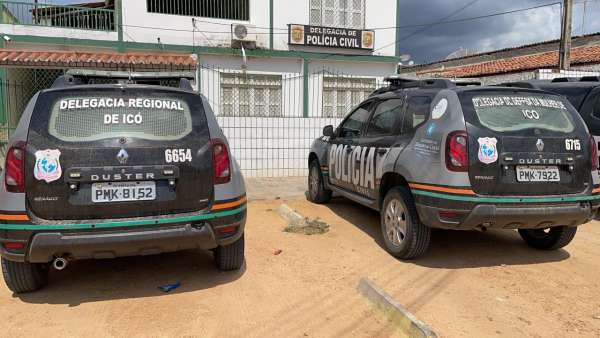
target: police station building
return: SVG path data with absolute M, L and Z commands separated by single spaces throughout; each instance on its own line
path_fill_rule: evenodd
M 0 30 L 4 35 L 0 45 L 0 142 L 4 141 L 14 127 L 23 108 L 35 91 L 49 86 L 57 76 L 67 71 L 94 72 L 107 71 L 171 73 L 193 78 L 196 89 L 208 98 L 245 174 L 249 176 L 301 176 L 307 173 L 307 152 L 313 139 L 320 136 L 323 125 L 339 123 L 340 119 L 381 84 L 383 77 L 396 72 L 400 54 L 396 48 L 398 0 L 216 0 L 109 0 L 66 6 L 64 1 L 0 1 Z

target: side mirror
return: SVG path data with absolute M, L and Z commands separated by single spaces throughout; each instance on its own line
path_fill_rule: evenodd
M 332 125 L 328 125 L 323 128 L 323 135 L 327 137 L 334 137 L 334 129 Z

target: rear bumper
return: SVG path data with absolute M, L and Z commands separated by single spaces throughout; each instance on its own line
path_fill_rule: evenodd
M 577 203 L 545 205 L 513 205 L 491 204 L 479 204 L 472 207 L 463 209 L 457 208 L 450 209 L 430 206 L 417 203 L 417 210 L 422 222 L 428 226 L 435 228 L 462 230 L 468 230 L 484 228 L 517 229 L 533 229 L 548 228 L 558 226 L 577 226 L 589 222 L 597 215 L 599 206 L 588 203 Z M 440 212 L 453 212 L 457 216 L 450 218 L 440 217 Z
M 46 230 L 0 230 L 0 255 L 6 259 L 20 262 L 43 263 L 50 262 L 56 257 L 63 256 L 73 259 L 97 259 L 156 254 L 191 249 L 213 249 L 220 245 L 226 245 L 234 242 L 241 237 L 244 231 L 246 216 L 245 206 L 240 212 L 223 217 L 213 218 L 209 221 L 183 222 L 179 221 L 171 223 L 161 221 L 161 225 L 130 228 L 75 230 L 62 230 L 58 231 Z M 19 251 L 7 250 L 3 243 L 24 243 L 25 250 Z M 234 227 L 235 231 L 220 235 L 219 229 Z

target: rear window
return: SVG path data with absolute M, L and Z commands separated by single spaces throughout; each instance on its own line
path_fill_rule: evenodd
M 528 94 L 526 95 L 474 95 L 471 100 L 477 117 L 482 126 L 498 132 L 510 132 L 528 129 L 541 129 L 558 132 L 569 133 L 573 131 L 575 127 L 571 113 L 560 98 L 552 95 L 534 94 Z
M 79 96 L 63 97 L 55 101 L 52 106 L 49 122 L 49 134 L 63 141 L 70 142 L 84 142 L 125 136 L 160 141 L 169 141 L 181 139 L 192 131 L 192 119 L 189 107 L 185 99 L 151 96 L 130 97 L 103 95 L 96 96 Z

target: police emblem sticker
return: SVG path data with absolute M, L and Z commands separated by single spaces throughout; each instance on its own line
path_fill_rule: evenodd
M 48 150 L 40 150 L 35 153 L 36 161 L 34 169 L 34 176 L 37 180 L 44 181 L 50 183 L 59 179 L 62 175 L 62 170 L 60 164 L 60 157 L 61 153 L 60 150 L 46 149 Z
M 490 164 L 496 162 L 498 159 L 497 142 L 497 138 L 492 138 L 487 137 L 478 139 L 479 146 L 478 157 L 479 161 L 485 164 Z

